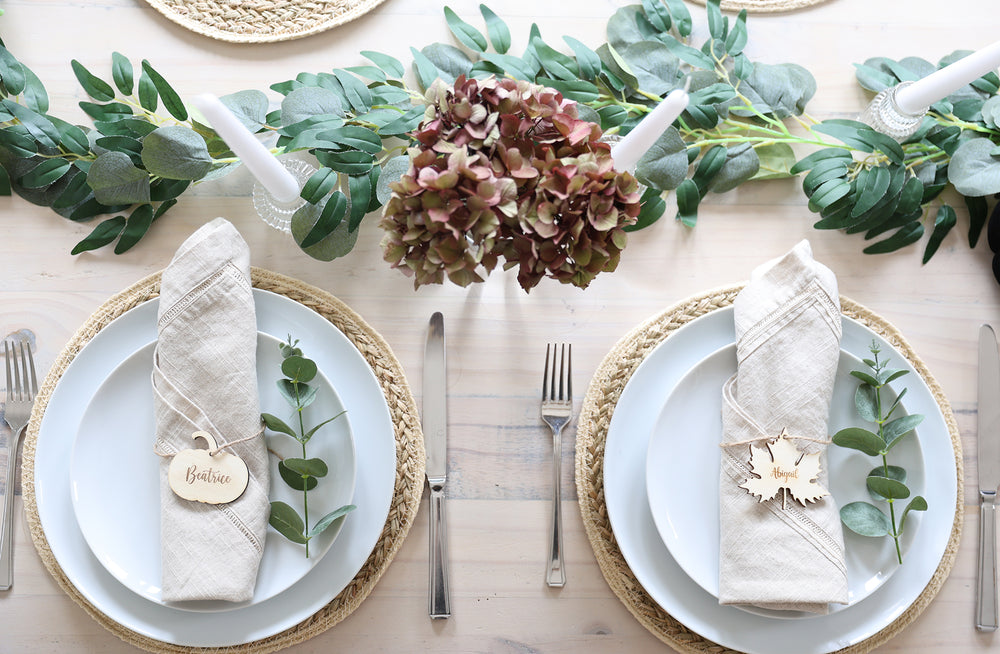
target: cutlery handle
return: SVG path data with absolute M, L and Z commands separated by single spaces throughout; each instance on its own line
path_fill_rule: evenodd
M 6 482 L 4 488 L 4 502 L 2 522 L 0 522 L 0 591 L 9 590 L 13 584 L 13 518 L 15 474 L 17 447 L 17 434 L 12 431 L 7 441 L 10 445 L 6 469 Z
M 996 548 L 995 493 L 981 493 L 979 558 L 977 587 L 978 591 L 976 621 L 976 626 L 979 631 L 995 631 L 998 627 L 998 602 L 996 581 Z
M 561 429 L 555 429 L 553 433 L 553 457 L 554 479 L 549 552 L 546 575 L 547 585 L 551 587 L 564 587 L 566 580 L 565 570 L 563 565 L 562 542 L 561 497 Z
M 449 579 L 444 486 L 432 483 L 430 487 L 429 512 L 430 519 L 429 540 L 429 586 L 428 609 L 429 615 L 432 619 L 447 618 L 451 616 L 450 601 L 450 584 Z

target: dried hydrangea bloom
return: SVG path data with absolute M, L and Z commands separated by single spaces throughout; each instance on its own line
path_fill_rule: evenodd
M 583 288 L 600 272 L 614 270 L 627 240 L 623 227 L 634 222 L 639 211 L 638 183 L 630 174 L 615 172 L 608 145 L 600 142 L 600 126 L 578 118 L 575 104 L 554 90 L 523 81 L 500 79 L 477 80 L 460 77 L 451 87 L 438 80 L 428 89 L 425 122 L 412 134 L 418 145 L 410 150 L 412 166 L 399 182 L 390 185 L 393 191 L 380 224 L 386 232 L 382 244 L 386 261 L 414 276 L 415 285 L 444 282 L 444 277 L 462 286 L 483 280 L 502 257 L 504 269 L 518 267 L 518 283 L 528 291 L 546 276 Z

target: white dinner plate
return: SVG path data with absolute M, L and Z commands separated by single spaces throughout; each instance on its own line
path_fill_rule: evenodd
M 300 345 L 327 375 L 350 414 L 351 425 L 358 437 L 356 444 L 357 472 L 354 503 L 358 506 L 327 553 L 311 572 L 289 589 L 259 604 L 225 612 L 190 612 L 142 600 L 111 576 L 92 554 L 74 518 L 70 489 L 70 452 L 80 421 L 99 384 L 129 355 L 156 338 L 157 300 L 151 300 L 125 313 L 95 335 L 67 367 L 50 398 L 38 431 L 35 459 L 35 497 L 43 531 L 60 568 L 77 590 L 104 615 L 125 627 L 150 638 L 184 646 L 217 647 L 249 642 L 277 634 L 315 613 L 340 592 L 360 570 L 381 535 L 393 496 L 395 476 L 395 429 L 379 383 L 364 358 L 341 332 L 316 312 L 281 295 L 254 289 L 258 331 L 284 338 L 287 333 L 300 340 Z
M 151 378 L 155 342 L 142 347 L 116 367 L 98 389 L 84 413 L 74 446 L 70 471 L 72 499 L 77 521 L 92 552 L 111 575 L 132 591 L 149 600 L 162 604 L 160 540 L 160 459 L 153 451 L 155 424 Z M 271 528 L 267 529 L 265 547 L 252 599 L 247 602 L 203 601 L 173 603 L 174 608 L 199 611 L 226 611 L 262 602 L 285 590 L 308 573 L 329 549 L 344 523 L 346 515 L 310 542 L 310 556 L 307 560 L 303 546 L 287 540 Z M 347 413 L 322 428 L 309 443 L 308 456 L 322 458 L 329 466 L 329 472 L 309 495 L 311 524 L 324 515 L 352 501 L 355 477 L 355 450 Z M 290 421 L 291 409 L 280 394 L 275 381 L 281 377 L 281 339 L 258 332 L 256 360 L 261 410 Z M 270 464 L 270 498 L 299 507 L 302 493 L 291 488 L 278 476 L 278 457 L 301 456 L 301 445 L 285 434 L 267 436 Z M 316 400 L 303 411 L 307 427 L 345 411 L 342 402 L 321 369 L 311 384 L 317 389 Z
M 883 339 L 853 320 L 845 318 L 842 347 L 850 352 L 863 352 L 874 338 L 895 366 L 912 372 L 901 380 L 909 389 L 906 399 L 908 411 L 926 415 L 920 427 L 920 445 L 924 474 L 924 494 L 930 502 L 901 569 L 865 601 L 830 614 L 807 620 L 776 620 L 719 604 L 717 599 L 694 582 L 675 561 L 658 535 L 646 495 L 645 467 L 648 443 L 665 398 L 690 369 L 708 354 L 735 341 L 732 307 L 708 313 L 678 330 L 656 347 L 634 372 L 620 396 L 606 436 L 604 482 L 606 506 L 618 546 L 633 573 L 654 601 L 681 623 L 706 638 L 730 648 L 758 654 L 781 652 L 800 654 L 826 654 L 864 640 L 896 620 L 922 592 L 939 565 L 950 537 L 957 495 L 956 463 L 947 424 L 930 390 L 908 362 Z
M 737 364 L 735 343 L 717 350 L 693 366 L 668 395 L 652 432 L 646 465 L 646 485 L 650 507 L 659 534 L 672 556 L 691 578 L 713 596 L 718 596 L 720 527 L 718 518 L 719 494 L 722 386 L 736 371 Z M 866 538 L 844 528 L 849 594 L 847 605 L 830 604 L 830 611 L 839 611 L 868 597 L 899 569 L 892 538 Z M 839 507 L 854 501 L 871 501 L 863 483 L 870 470 L 881 463 L 881 459 L 832 445 L 827 450 L 831 494 Z M 841 352 L 830 405 L 829 434 L 851 426 L 864 426 L 856 414 L 854 395 L 859 381 L 849 374 L 853 370 L 868 370 L 858 357 L 872 357 L 866 347 L 864 352 Z M 890 463 L 907 469 L 907 483 L 914 495 L 923 493 L 923 465 L 919 443 L 922 428 L 907 436 L 890 452 Z M 812 618 L 814 613 L 740 607 L 764 616 L 782 618 Z M 910 514 L 902 540 L 904 558 L 914 535 L 920 531 L 920 513 Z M 895 400 L 895 394 L 889 389 L 883 390 L 883 402 Z M 906 384 L 909 376 L 904 376 L 899 383 Z

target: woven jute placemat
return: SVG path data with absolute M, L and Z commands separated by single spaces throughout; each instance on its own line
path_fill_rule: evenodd
M 172 21 L 199 34 L 219 40 L 238 43 L 256 43 L 285 41 L 312 35 L 352 21 L 380 5 L 385 0 L 145 0 L 148 4 Z
M 252 268 L 253 287 L 283 295 L 317 312 L 343 333 L 357 348 L 371 367 L 382 389 L 395 430 L 396 466 L 393 495 L 388 515 L 377 544 L 354 579 L 332 600 L 316 613 L 293 627 L 270 637 L 235 646 L 202 648 L 181 646 L 152 639 L 128 629 L 107 617 L 88 601 L 63 573 L 50 548 L 40 522 L 34 488 L 35 455 L 39 426 L 54 389 L 69 364 L 90 340 L 113 320 L 138 305 L 159 295 L 160 273 L 150 275 L 106 301 L 79 329 L 57 357 L 38 394 L 24 443 L 22 484 L 25 512 L 34 544 L 44 564 L 63 590 L 102 626 L 123 640 L 151 652 L 175 654 L 186 653 L 263 653 L 276 651 L 305 641 L 329 629 L 345 618 L 365 600 L 388 567 L 405 539 L 418 510 L 423 489 L 425 462 L 423 439 L 417 408 L 402 368 L 384 339 L 341 301 L 325 291 L 283 275 L 257 268 Z
M 632 374 L 650 352 L 679 328 L 698 317 L 731 305 L 742 286 L 734 286 L 716 290 L 681 301 L 644 322 L 625 335 L 604 358 L 593 378 L 582 406 L 576 435 L 576 479 L 580 508 L 587 535 L 603 574 L 611 589 L 640 623 L 660 640 L 682 653 L 700 653 L 725 654 L 733 651 L 706 639 L 686 627 L 661 608 L 647 593 L 628 566 L 617 544 L 606 509 L 604 494 L 604 452 L 608 429 L 617 403 Z M 883 644 L 915 620 L 936 596 L 954 564 L 962 528 L 962 451 L 959 432 L 952 410 L 936 380 L 896 328 L 861 305 L 841 297 L 842 312 L 879 334 L 910 362 L 929 387 L 945 419 L 955 454 L 957 494 L 952 531 L 944 554 L 932 578 L 912 605 L 887 627 L 855 645 L 839 650 L 840 654 L 861 654 Z
M 772 13 L 789 11 L 806 8 L 823 3 L 830 0 L 722 0 L 721 9 L 725 11 L 738 11 L 745 8 L 750 13 Z M 702 5 L 706 4 L 705 0 L 692 0 Z

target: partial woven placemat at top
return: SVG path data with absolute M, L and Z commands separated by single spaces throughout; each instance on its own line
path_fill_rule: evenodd
M 703 315 L 731 305 L 743 286 L 733 286 L 716 290 L 679 302 L 641 324 L 624 336 L 605 357 L 595 374 L 587 391 L 578 421 L 576 441 L 576 480 L 580 508 L 586 532 L 604 577 L 615 594 L 638 621 L 655 636 L 675 649 L 686 654 L 726 654 L 734 652 L 705 638 L 689 629 L 660 607 L 643 588 L 627 564 L 617 544 L 607 512 L 604 491 L 604 457 L 607 434 L 616 405 L 633 372 L 656 346 L 682 326 Z M 953 526 L 945 552 L 931 580 L 910 607 L 888 626 L 865 640 L 841 650 L 837 654 L 863 654 L 884 643 L 915 620 L 937 594 L 951 570 L 957 554 L 963 519 L 963 464 L 960 434 L 952 411 L 941 388 L 923 363 L 895 327 L 857 303 L 841 297 L 842 312 L 880 335 L 908 360 L 930 389 L 946 421 L 955 455 L 957 493 Z
M 737 11 L 744 9 L 751 13 L 774 13 L 802 9 L 828 1 L 829 0 L 722 0 L 721 9 L 725 11 Z M 705 0 L 692 0 L 702 5 L 706 4 Z
M 172 21 L 199 34 L 220 40 L 239 43 L 258 43 L 290 40 L 318 33 L 354 20 L 381 4 L 385 0 L 145 0 L 148 4 Z
M 75 334 L 60 353 L 45 379 L 36 400 L 24 443 L 22 484 L 25 512 L 35 546 L 43 563 L 64 591 L 102 626 L 126 642 L 151 652 L 167 654 L 210 653 L 243 653 L 262 654 L 279 650 L 302 642 L 320 634 L 343 620 L 366 599 L 388 567 L 405 539 L 418 510 L 424 485 L 425 453 L 417 408 L 401 366 L 384 339 L 342 302 L 327 292 L 289 277 L 257 268 L 252 268 L 253 287 L 283 295 L 317 312 L 343 333 L 356 347 L 371 367 L 382 389 L 395 430 L 396 466 L 393 494 L 388 515 L 377 544 L 354 579 L 332 600 L 316 613 L 289 629 L 267 638 L 228 647 L 186 647 L 149 638 L 126 628 L 106 616 L 90 603 L 63 573 L 50 548 L 41 524 L 35 494 L 35 456 L 39 427 L 52 393 L 69 364 L 92 338 L 112 321 L 134 307 L 159 295 L 161 273 L 154 273 L 106 301 Z

